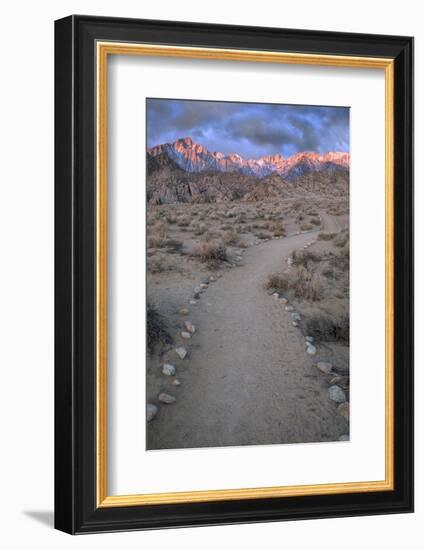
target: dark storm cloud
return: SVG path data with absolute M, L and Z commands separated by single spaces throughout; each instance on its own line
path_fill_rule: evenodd
M 148 146 L 173 141 L 181 137 L 189 136 L 212 151 L 220 151 L 227 154 L 235 152 L 246 158 L 257 158 L 264 155 L 279 153 L 286 156 L 302 151 L 311 151 L 320 152 L 349 150 L 349 109 L 341 107 L 323 107 L 288 105 L 258 104 L 202 101 L 147 99 L 147 132 Z

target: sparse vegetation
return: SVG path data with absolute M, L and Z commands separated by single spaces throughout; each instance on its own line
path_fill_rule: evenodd
M 305 326 L 306 332 L 318 340 L 323 341 L 330 341 L 349 343 L 349 317 L 348 313 L 341 314 L 337 316 L 327 314 L 323 312 L 312 316 L 306 319 Z
M 231 230 L 225 232 L 222 236 L 222 240 L 225 245 L 231 245 L 235 246 L 239 245 L 240 241 L 240 237 L 239 236 L 235 231 Z
M 147 261 L 147 269 L 149 273 L 155 274 L 164 271 L 164 267 L 162 261 L 158 258 L 154 257 L 150 257 Z
M 178 217 L 177 225 L 180 227 L 188 227 L 190 224 L 190 220 L 187 216 L 183 216 L 179 218 Z
M 334 233 L 324 232 L 320 232 L 318 235 L 318 240 L 321 240 L 328 241 L 334 238 L 335 234 Z
M 163 317 L 151 303 L 147 303 L 146 323 L 147 327 L 147 348 L 149 353 L 153 353 L 157 343 L 160 343 L 164 345 L 173 343 L 173 340 L 168 330 L 167 325 Z
M 313 227 L 310 223 L 304 223 L 300 225 L 300 229 L 303 231 L 308 231 L 314 228 Z
M 164 244 L 164 239 L 161 237 L 157 235 L 152 234 L 152 235 L 148 237 L 147 244 L 148 248 L 161 248 Z
M 265 285 L 267 289 L 273 289 L 284 292 L 288 290 L 290 288 L 289 285 L 287 278 L 277 273 L 270 274 Z
M 163 246 L 167 249 L 168 252 L 172 253 L 176 253 L 181 251 L 183 247 L 183 242 L 179 240 L 175 239 L 168 239 L 163 242 Z
M 196 245 L 193 250 L 192 255 L 197 258 L 202 262 L 214 263 L 228 260 L 227 259 L 227 253 L 226 248 L 222 242 L 216 241 L 212 241 L 208 242 L 204 241 Z
M 193 232 L 195 236 L 199 236 L 204 234 L 205 233 L 207 229 L 206 225 L 202 224 L 195 224 L 194 226 L 194 230 Z

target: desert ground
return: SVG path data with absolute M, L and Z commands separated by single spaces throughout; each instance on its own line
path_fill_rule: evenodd
M 335 196 L 309 192 L 296 197 L 255 197 L 251 200 L 195 203 L 148 204 L 147 243 L 148 352 L 146 373 L 147 449 L 186 448 L 320 442 L 347 440 L 349 436 L 349 201 L 347 192 Z

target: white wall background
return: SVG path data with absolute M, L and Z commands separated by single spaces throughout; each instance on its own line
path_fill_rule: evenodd
M 416 391 L 416 514 L 408 515 L 295 522 L 72 537 L 52 530 L 53 482 L 53 26 L 53 20 L 72 13 L 240 24 L 360 32 L 415 35 L 416 39 L 416 183 L 416 205 L 422 205 L 424 197 L 421 182 L 424 176 L 420 155 L 424 142 L 422 98 L 424 94 L 424 33 L 420 3 L 414 0 L 375 2 L 364 0 L 346 3 L 333 0 L 282 2 L 267 0 L 252 3 L 221 0 L 205 3 L 194 0 L 141 3 L 128 0 L 41 1 L 35 2 L 18 0 L 3 6 L 1 31 L 0 140 L 0 237 L 1 264 L 0 277 L 0 416 L 1 438 L 0 467 L 0 544 L 9 549 L 31 546 L 45 548 L 113 548 L 166 547 L 191 549 L 242 546 L 247 549 L 265 545 L 318 549 L 338 546 L 345 550 L 356 549 L 364 543 L 375 544 L 388 550 L 403 547 L 414 549 L 422 547 L 422 527 L 424 519 L 424 478 L 422 465 L 424 456 L 424 402 L 421 398 L 424 376 L 421 367 L 424 359 L 423 346 L 417 346 Z M 416 279 L 419 283 L 424 277 L 423 239 L 424 221 L 422 216 L 416 220 Z M 416 287 L 416 334 L 419 341 L 424 329 L 422 284 Z

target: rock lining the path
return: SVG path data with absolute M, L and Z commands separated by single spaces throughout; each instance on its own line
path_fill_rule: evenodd
M 309 355 L 315 355 L 317 351 L 316 347 L 313 345 L 309 343 L 308 343 L 306 351 Z
M 175 349 L 176 353 L 180 359 L 184 359 L 187 356 L 188 352 L 187 348 L 181 346 Z
M 337 408 L 337 412 L 346 420 L 349 420 L 349 402 L 345 401 L 344 402 L 340 404 Z
M 159 393 L 158 400 L 161 402 L 165 404 L 171 404 L 176 402 L 176 398 L 173 396 L 169 394 L 165 393 L 161 393 L 160 395 Z
M 347 376 L 336 376 L 330 381 L 330 385 L 338 385 L 344 390 L 348 390 L 349 388 L 349 377 Z
M 158 411 L 158 407 L 156 405 L 149 403 L 148 403 L 146 407 L 146 416 L 147 422 L 149 422 L 154 419 Z
M 167 376 L 174 376 L 176 371 L 176 370 L 175 366 L 169 363 L 164 363 L 163 367 L 162 368 L 162 373 Z
M 346 396 L 344 390 L 338 386 L 336 385 L 332 385 L 328 390 L 329 398 L 337 403 L 341 403 L 346 401 Z
M 196 332 L 196 329 L 194 325 L 189 321 L 185 321 L 184 325 L 186 330 L 190 333 L 193 334 Z
M 332 372 L 332 368 L 333 368 L 332 364 L 328 362 L 318 362 L 316 365 L 316 366 L 319 370 L 325 374 L 328 374 Z

